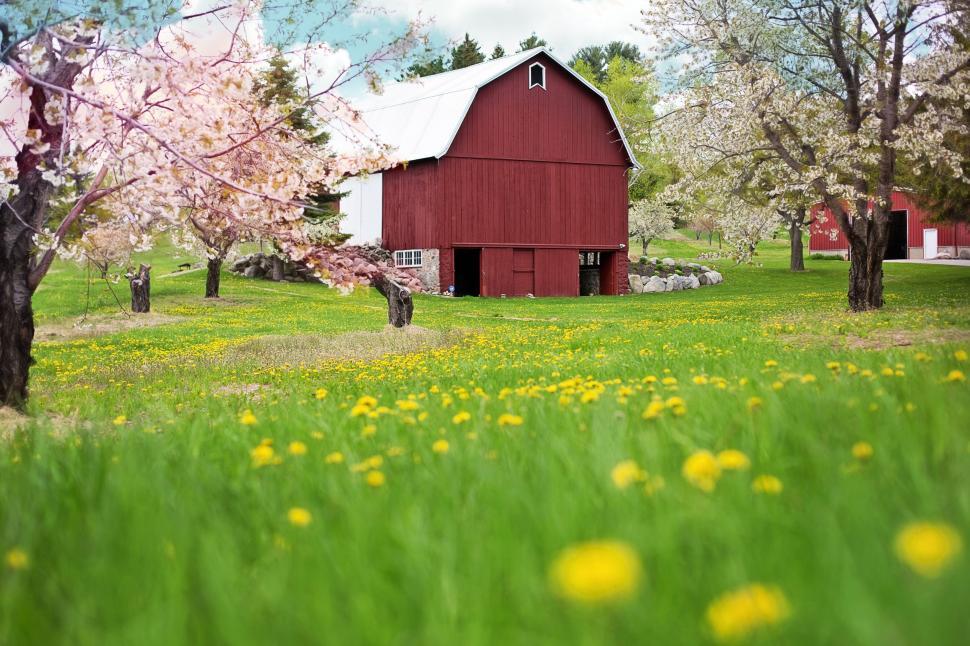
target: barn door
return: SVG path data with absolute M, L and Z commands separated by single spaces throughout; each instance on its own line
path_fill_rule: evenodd
M 513 295 L 520 296 L 524 296 L 528 294 L 535 294 L 535 280 L 534 249 L 513 249 Z

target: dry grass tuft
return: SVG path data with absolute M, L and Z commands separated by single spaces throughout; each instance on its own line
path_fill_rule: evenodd
M 103 315 L 91 315 L 82 320 L 72 320 L 47 323 L 38 326 L 35 332 L 35 341 L 62 341 L 106 335 L 141 328 L 152 327 L 184 321 L 183 317 L 174 316 L 156 313 L 134 314 L 126 316 L 122 312 Z

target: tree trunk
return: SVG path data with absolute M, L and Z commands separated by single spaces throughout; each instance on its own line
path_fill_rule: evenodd
M 273 281 L 280 282 L 284 280 L 284 259 L 275 254 L 271 256 L 271 278 Z
M 650 240 L 648 238 L 642 237 L 641 239 L 642 249 L 642 253 L 641 255 L 645 256 L 647 255 L 647 251 Z
M 708 242 L 709 246 L 711 246 L 714 233 L 715 232 L 711 231 L 708 236 Z
M 802 233 L 800 224 L 793 219 L 789 226 L 790 246 L 790 271 L 797 272 L 805 270 Z
M 219 298 L 220 275 L 223 258 L 214 258 L 208 260 L 207 267 L 207 272 L 205 298 Z
M 382 275 L 373 281 L 375 287 L 388 301 L 388 322 L 395 327 L 402 328 L 411 324 L 413 312 L 413 300 L 409 289 Z
M 137 273 L 130 275 L 131 303 L 132 312 L 139 313 L 148 313 L 150 310 L 150 265 L 141 264 Z
M 22 411 L 27 402 L 29 369 L 33 362 L 31 350 L 34 333 L 32 302 L 33 290 L 29 279 L 33 246 L 32 240 L 33 232 L 28 223 L 37 223 L 38 228 L 44 220 L 46 205 L 52 190 L 51 185 L 42 179 L 37 170 L 25 173 L 18 182 L 20 191 L 13 198 L 0 204 L 0 406 L 9 406 Z

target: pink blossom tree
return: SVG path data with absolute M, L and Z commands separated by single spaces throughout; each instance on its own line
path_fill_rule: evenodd
M 308 151 L 302 139 L 290 133 L 285 110 L 255 101 L 252 85 L 260 68 L 281 49 L 268 43 L 281 40 L 266 34 L 259 1 L 236 1 L 194 14 L 179 2 L 126 3 L 92 1 L 77 3 L 11 2 L 0 8 L 0 54 L 4 105 L 17 108 L 0 125 L 10 154 L 0 158 L 0 171 L 5 181 L 0 208 L 0 404 L 22 408 L 26 401 L 34 326 L 31 299 L 69 233 L 84 224 L 84 212 L 95 204 L 141 230 L 186 231 L 195 216 L 230 224 L 240 236 L 271 235 L 293 259 L 309 258 L 325 281 L 344 289 L 373 280 L 382 268 L 355 256 L 354 250 L 314 249 L 298 225 L 310 187 L 331 186 L 347 174 L 383 168 L 394 160 L 380 144 L 343 155 Z M 329 83 L 307 96 L 328 120 L 354 123 L 359 118 L 338 92 L 340 86 L 362 75 L 373 81 L 379 65 L 399 61 L 414 44 L 420 27 L 410 24 L 403 34 L 329 76 Z M 282 3 L 272 5 L 280 26 L 299 25 L 302 33 L 313 34 L 360 9 L 357 2 L 293 3 L 291 19 L 279 20 Z M 307 79 L 324 75 L 313 62 L 334 52 L 323 42 L 308 42 L 286 53 L 303 62 Z M 225 39 L 193 40 L 184 30 L 185 25 L 212 19 L 227 27 Z M 69 178 L 80 178 L 60 216 L 51 208 L 56 191 Z M 315 14 L 322 16 L 317 25 L 309 24 Z

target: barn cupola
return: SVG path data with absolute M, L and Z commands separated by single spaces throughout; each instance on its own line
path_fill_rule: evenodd
M 545 67 L 537 62 L 529 66 L 529 90 L 538 87 L 544 89 L 546 88 Z

